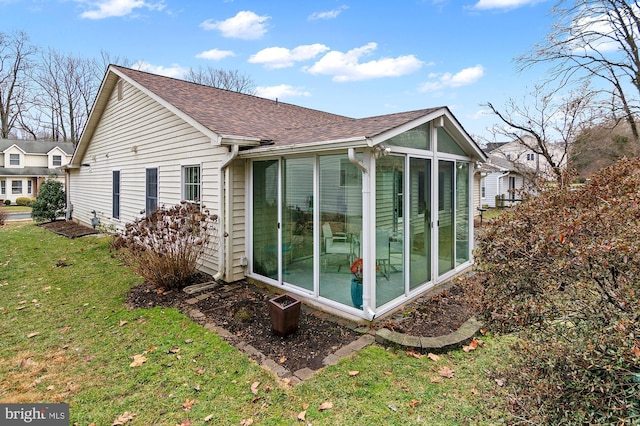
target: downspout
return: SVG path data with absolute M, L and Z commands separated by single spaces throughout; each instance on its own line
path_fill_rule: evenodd
M 219 189 L 218 191 L 220 199 L 218 216 L 219 220 L 220 239 L 218 252 L 219 254 L 219 270 L 213 277 L 214 281 L 218 281 L 225 275 L 226 252 L 226 240 L 227 234 L 225 230 L 226 224 L 226 209 L 225 190 L 226 180 L 225 178 L 228 165 L 237 157 L 239 151 L 239 147 L 237 144 L 233 144 L 230 151 L 224 159 L 220 163 L 218 169 L 219 185 Z
M 360 170 L 362 171 L 363 175 L 362 191 L 363 195 L 363 205 L 368 207 L 370 202 L 370 176 L 368 168 L 362 162 L 357 159 L 354 148 L 348 148 L 348 158 L 350 162 Z M 365 316 L 370 322 L 375 318 L 375 312 L 370 309 L 370 301 L 371 299 L 369 290 L 367 286 L 367 289 L 363 291 L 363 307 L 365 307 Z M 365 230 L 370 229 L 370 215 L 363 215 L 362 229 Z M 364 250 L 364 245 L 362 245 L 362 250 Z M 367 155 L 368 151 L 364 153 Z

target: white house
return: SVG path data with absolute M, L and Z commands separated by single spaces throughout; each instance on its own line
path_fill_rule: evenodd
M 111 65 L 108 70 L 69 168 L 68 203 L 73 206 L 74 219 L 89 224 L 94 212 L 102 224 L 122 229 L 124 225 L 161 205 L 173 205 L 182 200 L 197 201 L 219 215 L 218 234 L 222 236 L 217 253 L 207 253 L 201 269 L 226 282 L 250 277 L 301 297 L 307 302 L 341 314 L 370 319 L 389 311 L 443 281 L 472 266 L 474 175 L 476 164 L 487 158 L 446 106 L 361 119 L 350 118 L 244 94 L 209 87 Z M 361 258 L 364 284 L 352 294 L 351 264 Z
M 36 198 L 40 183 L 49 177 L 64 182 L 64 173 L 59 167 L 67 165 L 71 160 L 74 149 L 73 142 L 60 142 L 0 139 L 0 201 L 10 200 L 14 204 L 17 198 L 23 197 Z
M 508 206 L 520 199 L 520 191 L 534 179 L 550 180 L 556 178 L 551 166 L 545 157 L 535 152 L 518 141 L 513 141 L 506 143 L 493 143 L 488 145 L 488 162 L 481 167 L 481 206 L 496 207 L 496 197 L 505 200 L 503 204 Z M 559 146 L 550 145 L 548 149 L 554 161 L 562 167 L 566 166 L 567 160 L 566 152 Z

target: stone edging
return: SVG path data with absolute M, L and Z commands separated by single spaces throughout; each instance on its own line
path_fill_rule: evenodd
M 278 378 L 287 380 L 288 384 L 295 385 L 313 376 L 319 370 L 313 370 L 307 367 L 292 372 L 268 357 L 251 345 L 243 342 L 233 344 L 233 335 L 224 329 L 211 323 L 206 323 L 203 327 L 213 332 L 259 363 L 262 367 L 275 374 Z M 365 334 L 356 340 L 342 347 L 335 352 L 325 357 L 323 361 L 323 367 L 337 364 L 341 358 L 349 356 L 358 351 L 374 343 L 375 337 L 369 334 Z M 189 315 L 196 314 L 196 310 L 192 310 Z
M 366 332 L 364 328 L 356 328 L 364 334 L 354 341 L 340 348 L 335 352 L 328 355 L 322 360 L 323 367 L 337 364 L 341 358 L 350 356 L 356 352 L 376 342 L 386 346 L 392 346 L 419 351 L 443 352 L 461 345 L 471 340 L 480 329 L 482 324 L 472 316 L 455 331 L 446 335 L 435 337 L 419 337 L 396 332 L 383 328 L 376 331 L 375 336 Z M 204 328 L 216 334 L 253 359 L 264 368 L 273 373 L 279 378 L 285 380 L 291 385 L 296 385 L 313 376 L 319 370 L 313 370 L 307 367 L 292 372 L 268 357 L 251 345 L 244 342 L 234 343 L 234 336 L 225 329 L 212 323 L 205 323 Z M 194 308 L 187 313 L 190 318 L 201 321 L 206 317 L 202 312 Z M 191 305 L 209 297 L 210 293 L 205 293 L 185 301 Z
M 461 325 L 459 329 L 446 335 L 435 337 L 422 337 L 409 335 L 392 331 L 385 328 L 379 329 L 376 333 L 375 339 L 378 343 L 389 346 L 394 346 L 419 351 L 443 352 L 450 349 L 457 347 L 472 339 L 476 333 L 480 330 L 482 323 L 472 316 L 471 318 Z

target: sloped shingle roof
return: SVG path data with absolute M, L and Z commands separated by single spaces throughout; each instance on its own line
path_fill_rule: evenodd
M 111 66 L 172 105 L 208 129 L 220 135 L 230 135 L 257 138 L 263 141 L 269 141 L 276 145 L 283 145 L 363 137 L 372 137 L 442 108 L 442 107 L 357 119 L 315 110 L 245 94 L 206 86 L 117 66 Z
M 31 140 L 0 139 L 0 152 L 4 151 L 8 148 L 14 145 L 19 146 L 26 154 L 46 154 L 57 146 L 66 154 L 69 155 L 73 154 L 74 146 L 72 142 L 59 142 Z

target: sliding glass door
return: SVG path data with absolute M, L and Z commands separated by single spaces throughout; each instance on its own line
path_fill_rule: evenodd
M 439 276 L 453 269 L 455 265 L 454 263 L 455 237 L 455 219 L 454 214 L 455 206 L 454 191 L 455 187 L 454 174 L 455 162 L 442 160 L 438 162 L 438 274 Z
M 253 163 L 253 215 L 252 219 L 253 237 L 253 272 L 274 279 L 278 279 L 278 182 L 278 160 L 269 160 L 267 161 L 257 161 Z
M 409 240 L 410 264 L 410 289 L 412 290 L 431 280 L 431 159 L 410 158 L 410 218 L 410 227 L 408 236 Z
M 314 264 L 313 260 L 314 248 L 314 228 L 313 224 L 314 202 L 314 158 L 293 158 L 283 160 L 283 180 L 282 247 L 281 251 L 282 257 L 283 281 L 311 291 L 314 285 Z

